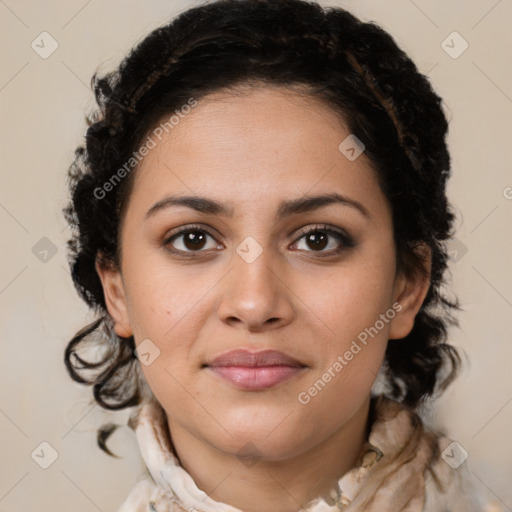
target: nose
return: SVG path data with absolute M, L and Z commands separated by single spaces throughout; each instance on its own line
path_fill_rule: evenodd
M 232 267 L 225 279 L 220 290 L 221 296 L 218 309 L 218 313 L 220 320 L 230 325 L 243 327 L 249 331 L 255 332 L 282 327 L 291 322 L 295 313 L 295 309 L 293 304 L 294 296 L 287 279 L 286 263 L 275 257 L 269 249 L 264 249 L 258 257 L 252 261 L 241 256 L 237 253 L 233 254 Z

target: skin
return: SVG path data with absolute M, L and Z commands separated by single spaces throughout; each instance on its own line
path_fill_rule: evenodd
M 408 335 L 427 292 L 430 279 L 396 274 L 391 208 L 364 153 L 351 162 L 337 148 L 349 134 L 340 117 L 320 101 L 277 86 L 262 86 L 234 95 L 221 91 L 203 98 L 147 155 L 139 167 L 120 231 L 122 254 L 120 270 L 96 263 L 117 335 L 134 336 L 137 345 L 148 337 L 161 353 L 149 366 L 141 365 L 145 378 L 167 414 L 171 437 L 181 464 L 211 498 L 250 512 L 294 512 L 328 491 L 355 463 L 366 437 L 370 391 L 382 363 L 387 342 Z M 223 352 L 241 348 L 280 350 L 308 366 L 292 378 L 266 390 L 245 391 L 218 377 L 202 364 Z M 296 398 L 311 387 L 351 345 L 352 341 L 398 301 L 402 308 L 307 405 Z M 337 191 L 363 204 L 370 218 L 352 206 L 333 204 L 278 220 L 275 215 L 281 201 Z M 170 194 L 204 196 L 233 207 L 233 217 L 205 214 L 183 206 L 172 206 L 145 220 L 146 212 L 158 201 Z M 174 255 L 169 249 L 193 252 L 195 248 L 182 235 L 165 245 L 170 236 L 191 223 L 213 229 L 214 239 L 207 234 L 194 259 Z M 318 223 L 347 232 L 356 245 L 348 247 L 331 235 L 319 249 L 298 231 Z M 255 238 L 263 252 L 249 264 L 235 251 L 248 236 Z M 238 451 L 258 459 L 255 464 L 245 464 Z

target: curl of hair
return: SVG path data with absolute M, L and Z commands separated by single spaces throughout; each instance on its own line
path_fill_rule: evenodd
M 68 258 L 75 287 L 83 300 L 101 316 L 105 326 L 103 343 L 108 349 L 99 364 L 83 360 L 75 352 L 100 326 L 101 320 L 92 323 L 70 340 L 65 356 L 66 366 L 73 380 L 93 386 L 94 399 L 104 408 L 114 410 L 137 405 L 142 401 L 144 383 L 135 360 L 133 338 L 119 338 L 108 324 L 108 314 L 95 262 L 120 268 L 121 248 L 118 242 L 119 229 L 133 184 L 136 167 L 107 193 L 103 187 L 130 158 L 161 120 L 193 98 L 197 100 L 213 92 L 258 84 L 307 87 L 306 94 L 321 100 L 338 112 L 349 128 L 365 145 L 365 153 L 375 168 L 381 188 L 391 204 L 398 269 L 410 276 L 426 272 L 421 249 L 425 245 L 431 250 L 430 287 L 408 337 L 388 342 L 385 364 L 390 396 L 413 408 L 448 385 L 455 377 L 461 361 L 457 350 L 446 342 L 448 324 L 459 325 L 450 310 L 461 309 L 457 301 L 446 298 L 441 291 L 447 269 L 446 240 L 452 236 L 454 216 L 444 191 L 450 174 L 450 158 L 445 140 L 448 127 L 439 96 L 390 35 L 374 23 L 364 23 L 340 7 L 323 7 L 305 0 L 219 0 L 187 10 L 167 24 L 154 30 L 127 55 L 116 70 L 100 78 L 94 75 L 91 82 L 99 109 L 89 116 L 85 144 L 75 150 L 75 159 L 68 171 L 71 200 L 63 212 L 74 233 L 68 243 Z M 79 375 L 79 370 L 103 369 L 89 381 Z

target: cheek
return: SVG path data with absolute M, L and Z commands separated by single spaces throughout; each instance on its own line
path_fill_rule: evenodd
M 134 323 L 133 327 L 139 338 L 152 337 L 164 344 L 178 332 L 186 327 L 196 325 L 191 319 L 203 309 L 208 300 L 208 292 L 212 290 L 219 278 L 206 271 L 202 271 L 199 276 L 199 270 L 192 265 L 173 265 L 160 256 L 152 261 L 141 259 L 134 259 L 126 264 L 126 272 L 130 277 L 127 287 L 129 291 L 129 310 L 130 318 Z M 144 261 L 144 264 L 138 263 Z
M 132 268 L 130 287 L 129 313 L 138 353 L 149 352 L 151 363 L 145 364 L 144 357 L 139 356 L 142 372 L 158 400 L 166 400 L 170 396 L 180 396 L 183 390 L 178 383 L 188 382 L 194 361 L 194 344 L 200 335 L 200 331 L 209 302 L 208 290 L 212 288 L 216 281 L 206 276 L 202 279 L 193 279 L 191 266 L 188 275 L 157 266 L 153 266 L 150 272 L 140 266 Z
M 360 389 L 367 391 L 378 372 L 387 346 L 390 323 L 395 313 L 388 302 L 386 293 L 380 287 L 365 288 L 357 283 L 345 281 L 332 285 L 328 299 L 316 313 L 329 326 L 328 335 L 324 336 L 317 348 L 322 363 L 318 368 L 321 380 L 329 383 L 332 393 L 339 393 L 340 388 L 345 392 L 356 395 Z
M 393 270 L 382 260 L 358 260 L 354 259 L 353 263 L 341 266 L 329 272 L 318 273 L 314 278 L 310 276 L 301 278 L 294 289 L 297 296 L 301 297 L 314 317 L 318 318 L 318 323 L 324 336 L 335 341 L 339 346 L 339 340 L 347 341 L 356 337 L 365 329 L 371 327 L 391 306 L 390 299 L 393 287 Z M 387 332 L 388 323 L 383 330 Z

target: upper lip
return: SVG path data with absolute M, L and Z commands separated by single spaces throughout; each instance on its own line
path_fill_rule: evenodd
M 297 360 L 277 350 L 264 350 L 255 352 L 245 349 L 239 349 L 224 353 L 207 363 L 206 366 L 241 366 L 252 367 L 275 366 L 280 366 L 303 367 L 304 365 Z

